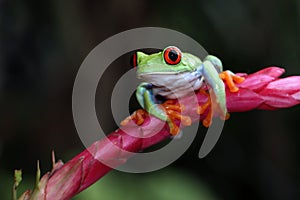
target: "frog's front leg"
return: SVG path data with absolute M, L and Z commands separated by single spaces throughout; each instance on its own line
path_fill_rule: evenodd
M 207 103 L 203 105 L 198 108 L 198 112 L 199 114 L 203 114 L 207 107 L 211 105 L 211 108 L 207 116 L 203 122 L 204 126 L 210 126 L 212 117 L 214 116 L 214 112 L 215 112 L 219 113 L 220 117 L 225 119 L 227 114 L 226 99 L 225 86 L 222 80 L 219 76 L 219 70 L 222 70 L 222 65 L 218 63 L 219 68 L 214 65 L 213 63 L 217 63 L 209 60 L 204 60 L 204 61 L 198 70 L 200 70 L 202 75 L 203 76 L 205 81 L 209 86 L 211 92 L 208 99 Z
M 153 85 L 149 83 L 143 82 L 137 87 L 136 96 L 138 101 L 142 108 L 146 110 L 147 112 L 164 121 L 167 121 L 168 118 L 166 114 L 162 108 L 157 103 L 152 90 Z
M 208 94 L 204 91 L 200 91 L 208 97 L 207 102 L 203 105 L 199 106 L 198 111 L 199 114 L 203 114 L 208 107 L 211 106 L 211 108 L 207 116 L 203 121 L 203 125 L 207 127 L 210 126 L 212 118 L 214 114 L 214 108 L 221 116 L 221 118 L 226 119 L 229 117 L 226 106 L 226 99 L 225 86 L 223 80 L 231 92 L 237 92 L 240 88 L 236 87 L 234 82 L 240 83 L 245 79 L 236 75 L 230 71 L 223 71 L 222 63 L 216 56 L 208 55 L 204 60 L 203 64 L 199 68 L 199 69 L 204 77 L 205 81 L 209 84 L 212 92 L 211 95 Z
M 209 55 L 205 57 L 204 62 L 206 61 L 210 61 L 211 63 L 217 71 L 219 73 L 223 72 L 223 66 L 221 60 L 215 56 L 211 55 Z
M 176 135 L 180 130 L 178 126 L 176 125 L 175 120 L 179 120 L 183 123 L 182 124 L 186 126 L 191 124 L 191 120 L 190 117 L 184 116 L 180 114 L 181 110 L 182 110 L 182 106 L 174 104 L 173 100 L 168 100 L 161 104 L 158 104 L 154 96 L 152 89 L 152 84 L 146 83 L 141 83 L 138 87 L 136 92 L 136 96 L 139 103 L 142 107 L 144 109 L 140 109 L 136 111 L 130 116 L 121 122 L 121 125 L 126 125 L 131 119 L 135 119 L 138 125 L 142 124 L 144 121 L 144 117 L 146 117 L 148 113 L 168 123 L 170 130 L 171 135 Z M 147 111 L 147 113 L 144 112 Z
M 210 55 L 209 55 L 203 60 L 206 61 L 210 61 L 216 69 L 219 74 L 220 78 L 225 82 L 228 87 L 231 93 L 232 92 L 238 92 L 239 90 L 239 88 L 234 84 L 236 83 L 240 83 L 244 81 L 244 78 L 236 75 L 232 72 L 229 70 L 223 71 L 223 69 L 222 62 L 217 57 Z
M 150 110 L 151 105 L 154 105 L 155 100 L 152 93 L 152 84 L 150 84 L 145 82 L 143 83 L 142 83 L 138 86 L 136 91 L 136 95 L 138 102 L 143 109 L 139 109 L 134 112 L 131 116 L 129 116 L 123 120 L 120 124 L 123 126 L 127 125 L 129 121 L 134 120 L 138 126 L 144 123 L 144 117 L 145 119 L 148 115 L 148 112 L 146 111 Z M 165 121 L 166 121 L 166 117 L 164 116 L 159 116 Z
M 180 130 L 178 126 L 176 125 L 175 120 L 179 120 L 183 123 L 182 124 L 186 126 L 191 125 L 191 121 L 190 117 L 184 116 L 180 114 L 181 110 L 182 110 L 182 106 L 178 104 L 174 104 L 173 100 L 168 100 L 161 104 L 158 104 L 154 96 L 152 89 L 152 84 L 146 83 L 141 83 L 138 87 L 136 92 L 136 96 L 139 103 L 147 112 L 156 117 L 162 120 L 167 122 L 169 126 L 171 135 L 175 135 L 178 134 Z

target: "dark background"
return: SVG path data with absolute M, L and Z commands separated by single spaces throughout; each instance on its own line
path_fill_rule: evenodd
M 296 0 L 254 1 L 229 0 L 183 1 L 143 1 L 139 0 L 117 1 L 76 0 L 71 1 L 49 0 L 42 1 L 0 0 L 0 199 L 8 197 L 13 178 L 13 169 L 23 168 L 25 187 L 32 188 L 36 164 L 36 160 L 40 160 L 43 174 L 50 169 L 50 151 L 55 150 L 57 157 L 66 161 L 84 149 L 80 141 L 73 123 L 71 102 L 72 89 L 76 74 L 83 60 L 94 47 L 107 38 L 124 30 L 146 26 L 154 26 L 174 29 L 190 36 L 200 43 L 210 53 L 216 55 L 223 61 L 225 68 L 233 71 L 250 73 L 271 65 L 284 67 L 286 71 L 285 76 L 300 74 L 300 2 Z M 193 199 L 192 192 L 185 189 L 189 184 L 195 186 L 195 191 L 200 190 L 205 186 L 215 199 L 300 199 L 300 151 L 299 120 L 300 106 L 296 107 L 277 111 L 253 111 L 245 113 L 233 113 L 226 124 L 221 137 L 213 151 L 205 158 L 200 160 L 197 155 L 206 129 L 200 128 L 198 138 L 184 155 L 169 167 L 160 171 L 147 174 L 133 175 L 116 172 L 111 178 L 121 185 L 127 185 L 127 189 L 123 193 L 123 199 L 146 199 L 150 192 L 148 187 L 140 187 L 138 192 L 134 182 L 146 180 L 157 186 L 152 190 L 161 190 L 167 193 L 173 193 L 172 188 L 168 191 L 164 190 L 177 173 L 183 175 L 172 183 L 182 189 L 181 194 L 188 199 Z M 104 193 L 100 186 L 94 194 L 93 198 L 87 195 L 81 199 L 98 199 Z M 108 116 L 107 121 L 108 130 L 113 131 L 116 127 Z M 124 59 L 117 67 L 129 69 L 128 61 Z M 166 185 L 161 185 L 158 178 L 165 175 Z M 115 74 L 110 74 L 106 79 L 107 88 L 111 88 L 109 80 Z M 159 192 L 155 199 L 168 199 Z M 118 199 L 111 196 L 105 199 Z M 182 177 L 190 177 L 187 181 Z M 104 94 L 103 98 L 110 97 Z

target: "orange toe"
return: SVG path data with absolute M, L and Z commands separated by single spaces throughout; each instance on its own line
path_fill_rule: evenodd
M 135 112 L 135 120 L 137 125 L 141 125 L 144 121 L 144 116 L 145 118 L 146 112 L 144 110 L 140 109 L 136 111 Z
M 210 95 L 205 91 L 201 91 L 200 89 L 200 92 L 208 97 L 207 101 L 203 104 L 198 106 L 197 111 L 197 112 L 199 115 L 203 114 L 209 109 L 207 114 L 205 118 L 203 119 L 202 123 L 205 127 L 209 127 L 212 123 L 212 119 L 214 115 L 212 107 Z M 220 115 L 220 117 L 222 120 L 226 120 L 229 119 L 230 115 L 229 113 L 225 113 L 227 114 L 224 116 Z
M 182 115 L 181 113 L 184 109 L 184 106 L 179 104 L 173 104 L 176 103 L 172 100 L 168 100 L 162 104 L 161 105 L 165 111 L 168 116 L 168 122 L 171 134 L 174 135 L 178 134 L 180 132 L 180 128 L 176 125 L 175 121 L 177 120 L 181 122 L 183 126 L 188 126 L 192 124 L 192 121 L 190 117 Z
M 129 122 L 131 120 L 131 116 L 128 116 L 128 117 L 121 121 L 120 125 L 122 126 L 126 126 Z
M 232 75 L 232 80 L 233 78 L 234 82 L 238 83 L 238 84 L 243 82 L 245 79 L 246 78 L 242 77 L 236 75 Z
M 120 124 L 123 126 L 127 125 L 131 120 L 134 120 L 137 125 L 139 125 L 143 124 L 145 119 L 148 115 L 148 114 L 145 110 L 141 109 L 136 110 L 131 116 L 129 116 L 123 120 Z
M 210 109 L 206 117 L 205 118 L 204 120 L 203 118 L 202 124 L 206 127 L 208 128 L 212 123 L 212 110 Z
M 208 99 L 207 100 L 203 105 L 199 105 L 197 109 L 197 113 L 200 115 L 204 113 L 207 109 L 210 105 L 211 107 L 211 100 L 210 96 L 205 90 L 201 89 L 200 90 L 199 92 L 204 95 L 207 96 Z
M 205 92 L 201 91 L 199 91 L 203 94 L 207 95 L 208 99 L 207 100 L 203 105 L 199 105 L 197 109 L 197 113 L 200 115 L 205 113 L 206 110 L 210 107 L 210 108 L 207 115 L 203 120 L 202 123 L 205 127 L 209 127 L 211 125 L 212 121 L 212 110 L 211 106 L 212 107 L 210 95 Z
M 224 80 L 225 83 L 228 87 L 231 93 L 232 92 L 238 92 L 239 90 L 239 88 L 234 84 L 236 83 L 240 83 L 244 81 L 244 78 L 231 73 L 232 72 L 226 71 L 224 71 L 219 74 L 219 75 L 222 80 Z
M 178 134 L 180 131 L 180 129 L 172 120 L 168 122 L 169 127 L 170 131 L 169 129 L 170 134 L 174 136 Z
M 198 114 L 200 115 L 204 113 L 205 113 L 205 111 L 209 108 L 207 107 L 211 106 L 211 103 L 210 98 L 207 102 L 200 106 L 198 106 L 197 111 Z

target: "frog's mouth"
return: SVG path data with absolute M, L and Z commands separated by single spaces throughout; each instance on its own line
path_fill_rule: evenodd
M 163 76 L 173 75 L 177 75 L 182 74 L 187 72 L 146 72 L 144 73 L 137 74 L 137 78 L 142 79 L 144 79 L 148 77 L 153 77 L 157 76 L 158 77 L 163 78 Z
M 195 71 L 163 71 L 151 72 L 147 72 L 137 73 L 137 78 L 143 80 L 147 82 L 153 83 L 153 81 L 158 82 L 161 80 L 171 80 L 176 81 L 182 79 L 192 81 L 190 80 L 200 79 L 202 78 L 202 74 L 197 71 L 197 69 L 193 70 Z
M 138 75 L 137 77 L 142 80 L 146 82 L 148 82 L 156 86 L 161 87 L 166 87 L 175 89 L 178 88 L 182 87 L 186 87 L 189 85 L 194 86 L 196 82 L 198 86 L 203 81 L 203 77 L 195 76 L 195 74 L 190 72 L 156 72 L 154 73 L 143 73 Z
M 187 77 L 191 75 L 189 72 L 150 72 L 148 73 L 147 72 L 143 73 L 137 74 L 137 78 L 140 79 L 141 79 L 147 82 L 152 82 L 151 80 L 157 81 L 161 80 L 165 80 L 169 79 L 172 80 L 176 80 L 181 79 Z

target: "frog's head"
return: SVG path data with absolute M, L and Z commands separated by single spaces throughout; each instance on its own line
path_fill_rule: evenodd
M 187 53 L 182 53 L 177 47 L 173 46 L 169 46 L 162 51 L 157 53 L 151 54 L 149 55 L 139 51 L 134 54 L 132 58 L 132 63 L 134 67 L 137 67 L 137 74 L 138 78 L 144 78 L 148 76 L 155 75 L 172 75 L 181 73 L 194 71 L 201 63 L 201 60 L 197 57 L 191 54 Z

